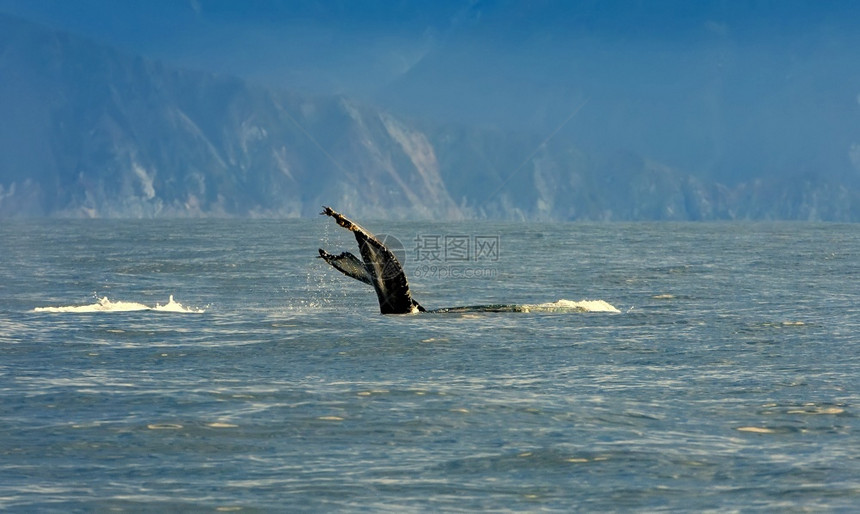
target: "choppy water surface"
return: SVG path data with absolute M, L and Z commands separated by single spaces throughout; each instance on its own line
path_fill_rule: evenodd
M 860 276 L 860 229 L 854 225 L 770 224 L 541 224 L 365 222 L 370 230 L 402 240 L 414 295 L 427 309 L 480 304 L 543 305 L 527 312 L 380 315 L 371 288 L 336 273 L 315 257 L 317 248 L 355 251 L 350 235 L 321 219 L 294 221 L 92 221 L 3 222 L 0 237 L 0 508 L 20 511 L 197 510 L 526 511 L 708 509 L 849 510 L 860 506 L 860 381 L 858 283 Z M 461 241 L 448 257 L 428 253 L 438 241 L 442 251 L 447 237 Z M 498 241 L 498 252 L 478 255 L 478 241 Z

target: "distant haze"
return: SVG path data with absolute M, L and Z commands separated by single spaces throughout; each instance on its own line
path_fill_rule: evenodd
M 459 215 L 648 219 L 662 211 L 670 219 L 750 218 L 855 219 L 860 215 L 860 62 L 859 4 L 854 2 L 594 1 L 566 2 L 307 2 L 155 1 L 149 2 L 0 0 L 0 10 L 182 69 L 237 76 L 254 87 L 312 98 L 341 95 L 392 116 L 421 133 L 432 147 L 446 191 L 434 193 L 457 203 Z M 634 207 L 613 204 L 640 201 L 648 189 L 653 205 Z M 662 169 L 661 187 L 645 179 L 649 170 Z M 484 154 L 510 138 L 518 140 L 487 158 Z M 617 180 L 632 191 L 613 199 Z M 0 169 L 0 185 L 9 191 L 9 173 Z M 501 202 L 491 207 L 482 195 Z M 453 212 L 447 202 L 438 212 Z

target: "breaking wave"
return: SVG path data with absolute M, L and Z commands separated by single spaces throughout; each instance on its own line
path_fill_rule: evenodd
M 605 301 L 601 300 L 586 300 L 574 301 L 561 299 L 559 301 L 529 305 L 523 305 L 524 312 L 603 312 L 620 313 L 619 309 Z
M 33 312 L 64 313 L 80 313 L 113 312 L 154 311 L 180 313 L 204 313 L 205 309 L 197 309 L 184 306 L 175 300 L 171 294 L 167 303 L 163 305 L 156 303 L 154 308 L 141 303 L 122 301 L 112 301 L 106 297 L 100 298 L 96 303 L 85 305 L 62 306 L 54 307 L 36 307 Z

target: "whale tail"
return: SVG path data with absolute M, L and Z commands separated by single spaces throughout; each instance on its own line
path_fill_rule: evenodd
M 322 249 L 319 249 L 320 257 L 337 270 L 348 276 L 373 286 L 373 279 L 366 265 L 355 256 L 349 252 L 343 252 L 339 255 L 334 255 L 329 253 Z
M 332 217 L 340 226 L 353 232 L 360 250 L 361 260 L 349 252 L 333 255 L 320 248 L 318 256 L 343 274 L 373 286 L 376 292 L 382 314 L 400 314 L 422 312 L 426 310 L 412 298 L 405 273 L 395 255 L 371 233 L 329 207 L 324 206 L 321 214 Z

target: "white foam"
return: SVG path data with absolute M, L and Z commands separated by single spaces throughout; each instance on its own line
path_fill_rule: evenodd
M 171 296 L 170 294 L 168 303 L 163 306 L 157 303 L 153 310 L 166 312 L 187 313 L 201 313 L 205 312 L 204 309 L 195 309 L 188 307 L 183 306 L 181 303 L 175 301 L 172 294 Z
M 99 299 L 96 303 L 85 305 L 50 307 L 36 307 L 33 312 L 66 313 L 80 313 L 113 312 L 154 311 L 181 313 L 201 313 L 206 312 L 202 309 L 197 309 L 186 307 L 174 300 L 173 295 L 170 295 L 168 303 L 163 306 L 157 303 L 154 307 L 150 307 L 141 303 L 121 301 L 112 301 L 105 297 Z
M 574 301 L 563 299 L 552 302 L 522 306 L 529 312 L 606 312 L 617 313 L 621 312 L 617 308 L 605 301 L 601 300 L 586 300 Z

